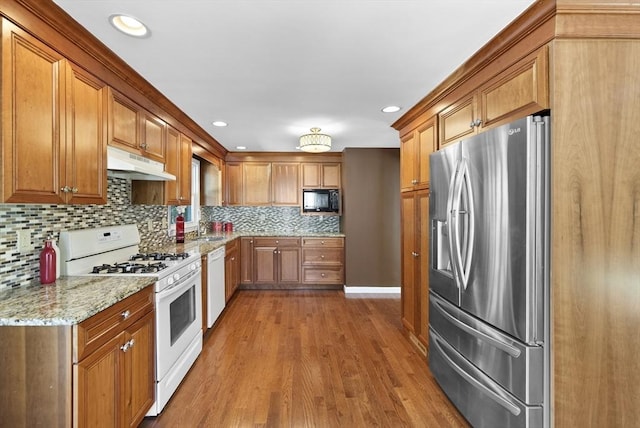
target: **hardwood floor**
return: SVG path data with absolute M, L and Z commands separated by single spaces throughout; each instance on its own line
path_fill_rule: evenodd
M 423 356 L 416 351 L 402 332 L 399 299 L 391 297 L 346 297 L 342 291 L 266 291 L 240 290 L 227 307 L 221 318 L 205 339 L 203 352 L 160 416 L 143 420 L 142 427 L 462 427 L 469 426 L 444 395 L 432 377 Z

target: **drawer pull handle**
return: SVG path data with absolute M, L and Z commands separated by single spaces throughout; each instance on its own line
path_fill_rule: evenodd
M 321 273 L 321 277 L 325 278 L 324 277 L 326 276 L 325 273 Z
M 122 346 L 120 348 L 123 352 L 127 352 L 130 348 L 134 346 L 136 340 L 132 339 L 128 341 Z
M 129 310 L 125 310 L 127 311 L 124 311 L 121 315 L 123 319 L 127 319 L 130 315 L 130 311 Z
M 321 259 L 324 259 L 326 257 L 323 255 L 321 255 Z

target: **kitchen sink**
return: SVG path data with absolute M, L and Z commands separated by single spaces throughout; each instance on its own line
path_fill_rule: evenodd
M 211 242 L 216 241 L 220 241 L 226 239 L 226 237 L 222 236 L 202 236 L 198 238 L 198 240 L 203 241 Z

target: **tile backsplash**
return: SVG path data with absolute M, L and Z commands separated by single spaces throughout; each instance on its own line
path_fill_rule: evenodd
M 29 204 L 0 204 L 0 287 L 13 287 L 27 284 L 39 275 L 39 254 L 46 238 L 51 235 L 58 239 L 59 231 L 137 223 L 141 237 L 141 249 L 153 249 L 173 242 L 163 227 L 163 222 L 167 217 L 167 207 L 162 205 L 131 205 L 131 183 L 125 179 L 108 177 L 108 200 L 106 205 L 51 205 Z M 302 216 L 298 207 L 202 207 L 201 214 L 203 222 L 218 221 L 232 221 L 236 231 L 260 231 L 267 230 L 311 232 L 339 232 L 339 217 L 321 216 Z M 33 251 L 19 253 L 17 246 L 17 230 L 25 230 L 29 232 Z

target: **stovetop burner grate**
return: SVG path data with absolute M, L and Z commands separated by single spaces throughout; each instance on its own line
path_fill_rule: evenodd
M 120 274 L 155 273 L 167 268 L 167 264 L 160 261 L 152 263 L 140 263 L 126 262 L 111 264 L 105 264 L 94 266 L 91 273 L 96 274 Z
M 140 260 L 141 261 L 177 261 L 186 259 L 191 256 L 189 253 L 186 253 L 139 253 L 131 256 L 129 260 L 134 261 Z

